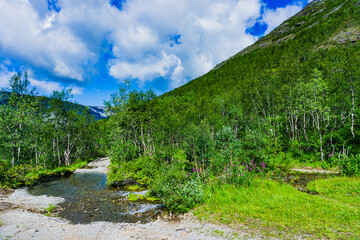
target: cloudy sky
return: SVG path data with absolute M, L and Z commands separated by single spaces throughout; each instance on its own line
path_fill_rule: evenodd
M 74 100 L 84 105 L 102 105 L 125 79 L 131 80 L 133 88 L 146 90 L 151 87 L 158 95 L 171 90 L 209 71 L 217 64 L 235 54 L 275 28 L 285 20 L 299 11 L 307 4 L 309 0 L 130 0 L 0 0 L 0 88 L 7 87 L 11 75 L 18 71 L 28 71 L 32 85 L 36 87 L 42 95 L 50 95 L 54 90 L 73 89 Z

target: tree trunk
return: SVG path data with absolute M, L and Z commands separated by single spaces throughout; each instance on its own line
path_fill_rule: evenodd
M 351 88 L 352 100 L 352 104 L 351 119 L 351 132 L 354 140 L 355 137 L 354 128 L 354 120 L 355 104 L 355 99 L 354 92 L 353 88 Z

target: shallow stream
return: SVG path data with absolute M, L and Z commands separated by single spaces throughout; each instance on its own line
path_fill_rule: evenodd
M 127 197 L 130 191 L 123 191 L 116 188 L 112 188 L 106 185 L 107 175 L 103 173 L 92 172 L 84 173 L 77 173 L 51 181 L 40 184 L 29 188 L 28 192 L 35 196 L 45 195 L 65 198 L 65 203 L 60 204 L 61 209 L 59 216 L 67 219 L 74 223 L 88 223 L 98 221 L 121 222 L 127 222 L 131 223 L 140 222 L 145 223 L 150 221 L 158 215 L 161 205 L 148 202 L 133 202 L 127 201 Z

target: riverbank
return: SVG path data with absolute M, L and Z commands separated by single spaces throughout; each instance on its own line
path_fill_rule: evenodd
M 182 215 L 174 219 L 162 217 L 155 221 L 146 224 L 136 223 L 122 223 L 100 222 L 94 222 L 90 224 L 73 224 L 64 219 L 56 217 L 49 217 L 44 215 L 45 209 L 51 204 L 56 206 L 65 200 L 57 197 L 39 196 L 32 196 L 24 189 L 17 189 L 13 193 L 0 195 L 0 227 L 0 239 L 101 239 L 221 239 L 249 237 L 245 231 L 237 232 L 226 226 L 200 222 L 191 214 Z M 106 157 L 90 163 L 85 169 L 76 170 L 75 173 L 86 172 L 106 172 L 110 161 Z

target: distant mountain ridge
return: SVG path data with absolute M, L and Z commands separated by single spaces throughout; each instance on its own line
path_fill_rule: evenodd
M 104 106 L 86 106 L 89 108 L 90 112 L 91 115 L 95 116 L 96 121 L 97 120 L 105 119 L 109 116 L 106 115 L 105 108 Z
M 95 120 L 107 119 L 107 116 L 105 112 L 105 107 L 103 106 L 88 106 L 82 105 L 78 103 L 71 103 L 70 101 L 70 104 L 73 104 L 80 107 L 81 108 L 87 108 L 89 112 L 90 115 L 94 116 Z M 0 91 L 0 104 L 5 104 L 4 100 L 4 95 L 9 94 L 11 93 L 8 93 L 10 92 Z M 43 99 L 42 101 L 44 102 L 48 102 L 50 99 L 49 97 L 41 96 L 36 96 Z

